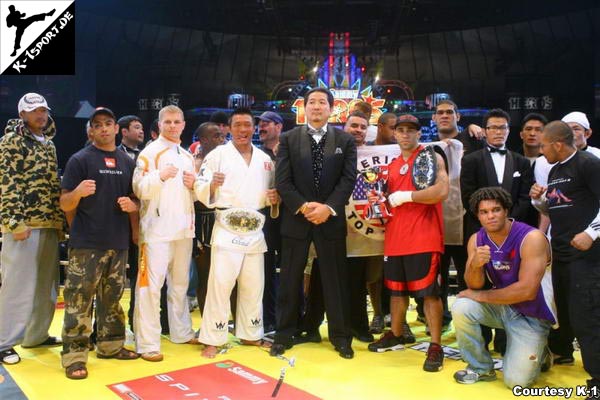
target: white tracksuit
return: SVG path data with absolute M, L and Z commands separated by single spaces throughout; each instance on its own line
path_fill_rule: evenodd
M 228 228 L 221 219 L 223 212 L 218 210 L 211 241 L 211 264 L 208 283 L 208 288 L 199 339 L 204 344 L 219 346 L 227 343 L 228 329 L 227 325 L 230 306 L 230 295 L 237 279 L 238 289 L 236 324 L 236 337 L 247 340 L 260 340 L 264 334 L 262 316 L 262 298 L 264 286 L 264 253 L 267 249 L 262 228 L 251 234 L 235 232 Z M 259 149 L 253 146 L 250 165 L 247 164 L 232 142 L 218 147 L 208 154 L 202 165 L 200 174 L 194 187 L 198 199 L 209 208 L 226 209 L 237 208 L 252 211 L 264 208 L 267 204 L 266 193 L 274 178 L 274 167 L 270 157 Z M 210 184 L 213 172 L 221 172 L 225 174 L 224 184 L 217 190 L 213 199 L 210 198 Z
M 161 136 L 142 151 L 138 158 L 133 180 L 133 188 L 136 195 L 141 201 L 140 216 L 140 257 L 134 317 L 137 353 L 160 351 L 160 338 L 161 330 L 159 310 L 161 290 L 166 276 L 168 288 L 167 297 L 170 340 L 176 343 L 183 343 L 193 338 L 194 334 L 186 296 L 189 283 L 189 270 L 194 232 L 194 221 L 193 192 L 183 185 L 183 170 L 195 173 L 193 156 L 179 145 L 166 139 Z M 169 165 L 177 167 L 179 171 L 175 177 L 161 181 L 159 171 Z

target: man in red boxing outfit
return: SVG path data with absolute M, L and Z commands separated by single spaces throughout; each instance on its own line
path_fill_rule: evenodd
M 442 157 L 429 148 L 419 145 L 420 127 L 418 119 L 411 115 L 400 115 L 397 120 L 394 134 L 402 154 L 389 165 L 388 186 L 388 201 L 393 215 L 386 226 L 384 246 L 384 283 L 391 293 L 392 330 L 367 347 L 370 351 L 377 352 L 400 349 L 404 343 L 402 322 L 404 321 L 409 302 L 409 296 L 425 298 L 425 312 L 431 332 L 431 341 L 423 367 L 424 371 L 437 372 L 443 368 L 443 351 L 441 345 L 442 305 L 439 295 L 439 271 L 441 255 L 444 249 L 443 234 L 442 202 L 448 196 L 449 186 L 447 173 Z M 426 164 L 428 170 L 424 176 L 413 167 L 417 158 L 420 165 Z M 432 181 L 419 184 L 428 173 L 433 177 Z

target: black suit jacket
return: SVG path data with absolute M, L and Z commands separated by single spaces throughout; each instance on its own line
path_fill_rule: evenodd
M 469 209 L 469 200 L 471 196 L 477 189 L 490 186 L 500 186 L 510 193 L 513 205 L 509 215 L 517 220 L 536 226 L 537 223 L 534 210 L 530 202 L 529 191 L 533 183 L 533 173 L 529 161 L 524 156 L 509 150 L 506 155 L 504 175 L 502 185 L 499 184 L 490 152 L 487 147 L 473 152 L 463 157 L 460 180 L 462 203 L 467 212 L 465 216 L 465 242 L 467 242 L 470 236 L 481 227 L 478 219 Z
M 324 223 L 318 226 L 328 239 L 341 238 L 346 236 L 345 206 L 354 188 L 356 177 L 357 152 L 353 137 L 341 130 L 328 125 L 327 134 L 324 150 L 324 159 L 319 190 L 315 190 L 313 176 L 312 159 L 310 137 L 307 131 L 307 126 L 300 126 L 281 134 L 277 157 L 276 174 L 276 188 L 282 199 L 281 215 L 282 219 L 281 232 L 283 236 L 299 239 L 307 238 L 311 230 L 316 227 L 304 218 L 302 214 L 296 214 L 299 208 L 306 202 L 314 201 L 327 204 L 335 210 L 337 216 L 332 216 Z

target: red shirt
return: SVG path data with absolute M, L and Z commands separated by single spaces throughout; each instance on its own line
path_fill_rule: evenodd
M 441 202 L 432 205 L 408 202 L 391 209 L 392 216 L 387 222 L 385 231 L 384 256 L 397 256 L 415 254 L 427 252 L 438 252 L 443 253 L 444 245 L 442 206 Z M 417 154 L 423 147 L 419 146 L 411 155 L 406 162 L 401 155 L 389 164 L 388 187 L 388 194 L 397 191 L 416 191 L 412 181 L 412 172 L 413 164 Z

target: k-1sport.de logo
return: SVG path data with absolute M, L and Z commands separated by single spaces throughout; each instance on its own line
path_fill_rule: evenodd
M 15 0 L 0 0 L 0 74 L 7 75 L 37 75 L 41 74 L 60 75 L 75 74 L 75 4 L 73 0 L 43 1 Z

